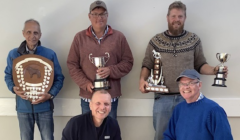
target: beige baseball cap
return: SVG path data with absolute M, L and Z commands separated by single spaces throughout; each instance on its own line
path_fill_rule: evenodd
M 97 7 L 101 7 L 105 9 L 107 12 L 107 7 L 105 3 L 103 1 L 97 0 L 98 1 L 94 1 L 90 6 L 90 11 L 88 12 L 90 12 Z

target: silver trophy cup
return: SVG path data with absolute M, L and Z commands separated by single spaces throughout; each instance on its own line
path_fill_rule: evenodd
M 230 54 L 226 53 L 218 53 L 217 52 L 216 57 L 221 63 L 219 67 L 219 69 L 216 75 L 216 78 L 214 78 L 214 82 L 212 86 L 224 87 L 228 87 L 225 85 L 225 83 L 226 80 L 224 75 L 225 73 L 224 71 L 223 73 L 224 66 L 223 64 L 229 60 L 230 56 Z
M 94 64 L 97 68 L 101 68 L 106 66 L 105 65 L 108 61 L 110 57 L 109 53 L 108 52 L 104 53 L 108 56 L 95 57 L 91 57 L 92 53 L 90 55 L 89 53 L 89 58 L 90 62 Z M 94 82 L 93 83 L 94 88 L 93 90 L 103 89 L 107 89 L 106 90 L 111 88 L 110 85 L 109 80 L 108 82 L 107 78 L 102 78 L 97 74 L 96 73 L 96 77 Z M 107 60 L 104 59 L 106 58 Z

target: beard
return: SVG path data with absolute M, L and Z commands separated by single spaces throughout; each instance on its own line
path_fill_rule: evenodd
M 182 32 L 184 27 L 184 24 L 182 24 L 179 22 L 173 22 L 175 23 L 170 24 L 172 23 L 168 23 L 168 27 L 169 31 L 171 34 L 171 35 L 175 36 L 179 36 Z M 177 28 L 172 27 L 175 26 L 172 24 L 176 24 L 181 25 Z

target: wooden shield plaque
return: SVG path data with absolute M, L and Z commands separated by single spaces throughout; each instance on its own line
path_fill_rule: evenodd
M 25 91 L 25 95 L 27 95 L 30 101 L 34 101 L 40 97 L 38 95 L 43 93 L 43 92 L 47 93 L 50 89 L 52 85 L 54 78 L 54 66 L 52 61 L 44 57 L 38 55 L 30 54 L 26 54 L 28 55 L 23 55 L 13 60 L 13 64 L 12 71 L 13 79 L 15 86 L 19 87 L 21 91 Z

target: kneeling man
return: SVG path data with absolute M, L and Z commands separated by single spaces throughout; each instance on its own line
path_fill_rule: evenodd
M 110 110 L 111 112 L 111 97 L 109 93 L 105 90 L 99 90 L 94 92 L 89 105 L 91 111 L 81 115 L 76 116 L 70 119 L 70 120 L 67 124 L 62 133 L 62 140 L 106 140 L 104 139 L 113 140 L 121 140 L 121 134 L 119 126 L 117 120 L 114 119 L 109 116 L 108 117 Z
M 215 102 L 205 97 L 200 91 L 202 84 L 200 80 L 200 75 L 197 71 L 188 69 L 183 72 L 179 76 L 176 81 L 179 82 L 179 89 L 180 93 L 185 100 L 176 106 L 175 108 L 167 129 L 164 134 L 164 140 L 234 140 L 231 133 L 231 129 L 228 121 L 227 116 L 223 108 L 221 107 Z

